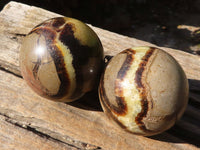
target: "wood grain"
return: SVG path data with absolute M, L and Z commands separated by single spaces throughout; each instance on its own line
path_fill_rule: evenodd
M 181 51 L 163 47 L 163 48 L 177 59 L 185 71 L 189 80 L 190 86 L 190 99 L 188 107 L 182 119 L 170 130 L 162 134 L 150 138 L 134 135 L 123 131 L 112 125 L 99 106 L 98 97 L 96 92 L 90 93 L 77 102 L 68 104 L 50 101 L 40 97 L 32 92 L 21 77 L 18 60 L 19 49 L 24 36 L 37 24 L 49 18 L 55 17 L 60 15 L 35 7 L 13 2 L 9 2 L 0 13 L 0 76 L 0 149 L 104 149 L 123 150 L 121 149 L 141 150 L 145 149 L 152 150 L 156 149 L 193 150 L 198 149 L 200 133 L 199 129 L 200 107 L 200 57 L 187 53 Z M 149 43 L 132 38 L 124 36 L 94 27 L 90 25 L 101 39 L 106 55 L 114 55 L 124 49 L 135 46 L 156 46 Z
M 30 131 L 28 131 L 25 129 L 19 127 L 10 123 L 8 118 L 1 116 L 0 117 L 0 125 L 1 129 L 0 136 L 0 142 L 1 140 L 0 149 L 2 150 L 7 149 L 11 149 L 30 150 L 34 150 L 38 149 L 43 150 L 56 149 L 60 150 L 71 149 L 75 150 L 79 149 L 75 147 L 71 147 L 71 146 L 58 141 L 59 140 L 50 139 L 46 139 Z

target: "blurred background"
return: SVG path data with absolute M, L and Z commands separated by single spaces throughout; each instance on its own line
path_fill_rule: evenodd
M 144 0 L 69 0 L 16 0 L 16 1 L 27 4 L 43 8 L 48 10 L 54 12 L 61 14 L 65 16 L 76 18 L 92 25 L 124 35 L 146 41 L 150 42 L 159 46 L 169 47 L 183 50 L 200 56 L 200 0 L 150 0 L 152 1 Z M 0 10 L 10 1 L 8 0 L 0 0 Z

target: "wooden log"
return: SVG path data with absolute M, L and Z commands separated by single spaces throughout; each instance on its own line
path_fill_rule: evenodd
M 8 119 L 5 118 L 7 117 L 0 116 L 0 125 L 1 129 L 0 136 L 0 142 L 1 140 L 0 148 L 1 150 L 10 149 L 30 150 L 34 150 L 38 149 L 43 150 L 51 149 L 49 150 L 56 149 L 60 150 L 71 149 L 75 149 L 73 150 L 79 149 L 75 147 L 73 148 L 69 145 L 69 146 L 57 140 L 51 139 L 46 140 L 46 139 L 38 135 L 17 126 L 13 124 L 9 123 Z
M 99 105 L 97 93 L 90 93 L 83 98 L 76 102 L 68 104 L 50 101 L 40 97 L 33 92 L 29 88 L 21 77 L 18 60 L 19 49 L 24 36 L 37 24 L 49 18 L 60 16 L 60 15 L 35 7 L 13 2 L 9 2 L 0 13 L 0 76 L 0 149 L 98 149 L 123 150 L 121 149 L 141 150 L 146 149 L 151 150 L 156 149 L 193 150 L 198 149 L 200 133 L 199 128 L 199 122 L 200 110 L 200 61 L 200 57 L 187 53 L 181 51 L 163 47 L 163 49 L 175 57 L 179 62 L 185 71 L 190 82 L 190 98 L 189 105 L 184 116 L 177 125 L 168 131 L 159 135 L 151 137 L 144 137 L 131 134 L 117 128 L 112 125 L 109 120 L 102 111 Z M 124 36 L 94 27 L 90 25 L 101 39 L 106 55 L 114 55 L 124 49 L 135 46 L 155 46 L 153 44 Z

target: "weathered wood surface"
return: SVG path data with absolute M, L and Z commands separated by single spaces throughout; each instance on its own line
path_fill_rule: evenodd
M 44 150 L 49 149 L 90 149 L 137 150 L 142 150 L 146 149 L 151 150 L 159 149 L 186 150 L 197 150 L 200 142 L 200 57 L 177 50 L 166 48 L 162 48 L 174 56 L 178 60 L 185 71 L 189 80 L 190 86 L 190 99 L 189 104 L 185 113 L 181 120 L 170 130 L 157 136 L 149 137 L 143 137 L 127 133 L 112 126 L 112 125 L 102 111 L 98 102 L 98 97 L 96 93 L 90 93 L 77 102 L 68 104 L 50 101 L 40 97 L 32 92 L 21 77 L 18 61 L 18 54 L 21 42 L 26 34 L 37 24 L 49 18 L 55 17 L 60 15 L 38 8 L 14 2 L 10 2 L 0 13 L 0 100 L 0 149 L 18 149 L 22 150 L 33 149 L 40 149 Z M 152 46 L 152 44 L 142 41 L 117 34 L 91 26 L 99 36 L 103 44 L 106 55 L 113 55 L 124 49 L 135 46 L 147 45 Z

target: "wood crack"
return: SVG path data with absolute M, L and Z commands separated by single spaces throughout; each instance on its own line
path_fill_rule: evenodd
M 2 65 L 1 66 L 1 61 L 0 63 L 0 70 L 13 75 L 17 77 L 22 78 L 22 76 L 18 73 L 11 71 L 8 69 L 6 69 L 8 68 Z
M 22 40 L 22 37 L 23 39 L 26 35 L 27 34 L 13 33 L 8 33 L 10 32 L 7 33 L 8 37 L 9 38 L 13 40 L 18 42 Z
M 5 109 L 1 107 L 0 108 L 0 116 L 3 116 L 5 121 L 20 128 L 24 129 L 33 133 L 41 137 L 46 139 L 57 143 L 61 143 L 76 149 L 81 149 L 94 150 L 101 149 L 100 147 L 86 143 L 72 139 L 71 137 L 64 135 L 60 135 L 60 134 L 53 131 L 48 130 L 38 126 L 37 127 L 37 123 L 34 122 L 42 122 L 42 121 L 35 118 L 33 118 L 22 116 L 21 115 L 19 112 L 16 112 L 12 110 Z

